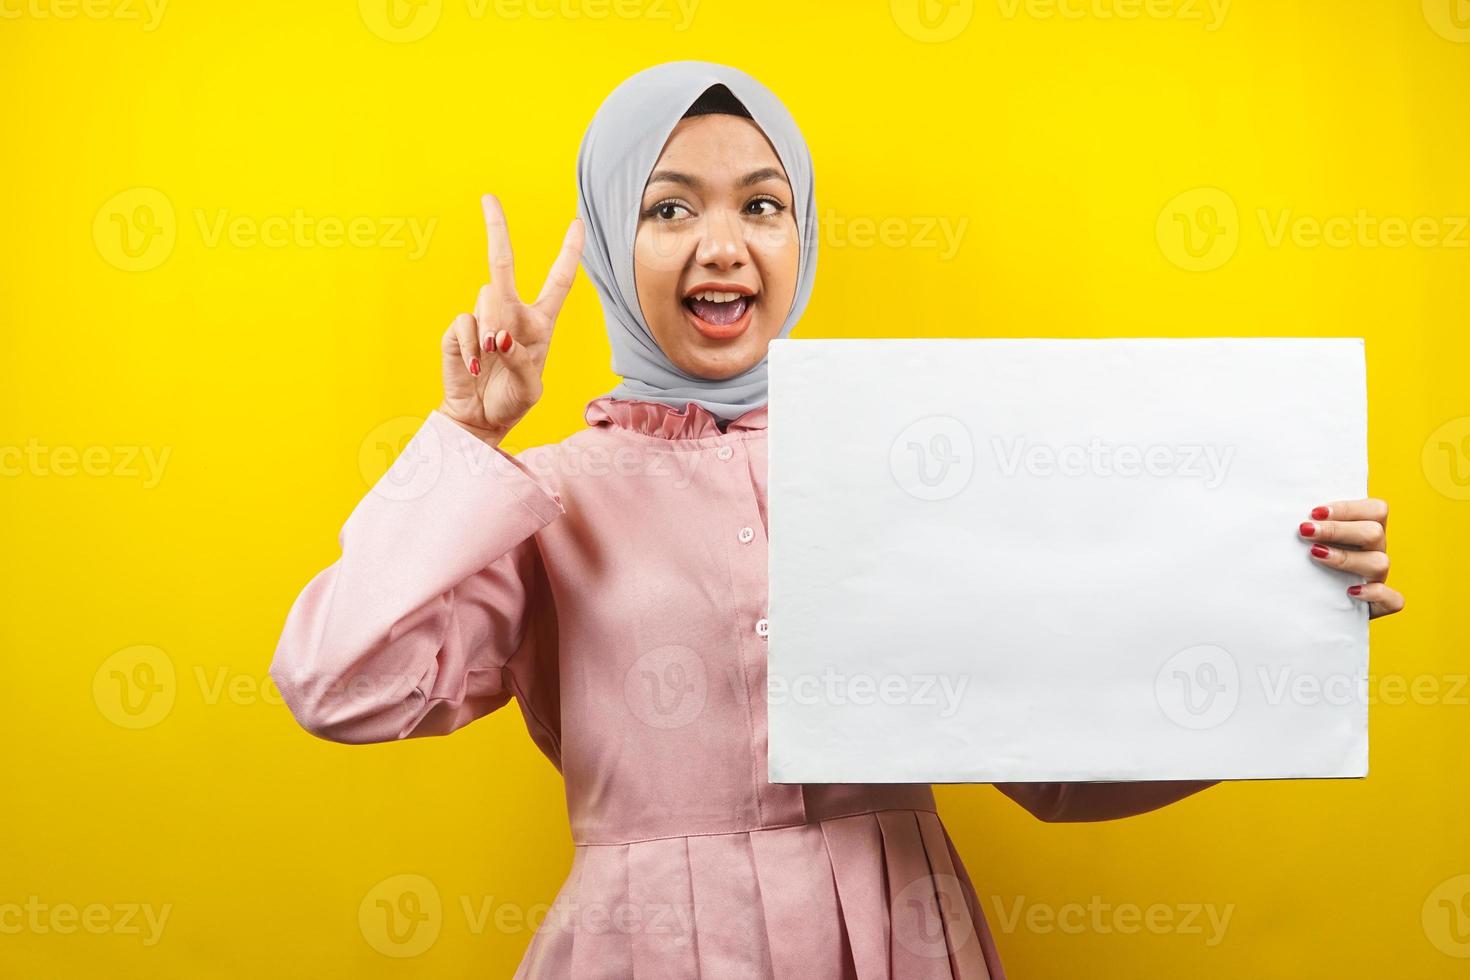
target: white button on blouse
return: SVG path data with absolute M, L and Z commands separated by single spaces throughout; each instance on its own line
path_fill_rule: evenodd
M 754 533 L 752 528 L 748 526 L 741 528 L 738 533 L 738 538 L 741 543 L 748 543 L 752 541 L 754 536 Z
M 767 619 L 761 618 L 756 625 L 756 634 L 765 638 L 769 632 L 769 624 Z
M 733 449 L 729 446 L 719 446 L 716 454 L 719 459 L 724 460 L 730 459 L 733 455 Z

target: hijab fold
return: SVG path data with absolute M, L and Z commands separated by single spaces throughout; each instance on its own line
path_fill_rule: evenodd
M 693 401 L 723 421 L 734 419 L 767 401 L 767 367 L 765 358 L 737 376 L 721 380 L 703 379 L 679 369 L 658 346 L 642 314 L 635 285 L 634 244 L 645 184 L 674 127 L 693 103 L 711 86 L 724 85 L 743 105 L 774 148 L 790 182 L 799 241 L 798 278 L 794 301 L 777 337 L 786 337 L 804 312 L 814 281 L 816 258 L 816 217 L 811 156 L 793 117 L 770 90 L 750 76 L 732 67 L 700 61 L 677 61 L 653 66 L 626 79 L 601 103 L 582 140 L 578 160 L 578 213 L 587 230 L 582 264 L 601 298 L 612 354 L 612 369 L 624 379 L 609 396 L 659 402 L 681 408 Z

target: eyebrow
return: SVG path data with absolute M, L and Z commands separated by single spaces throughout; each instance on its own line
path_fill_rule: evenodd
M 704 185 L 699 178 L 681 172 L 666 170 L 659 170 L 652 173 L 647 184 L 662 182 L 678 183 L 695 189 Z M 765 167 L 747 173 L 739 182 L 739 186 L 748 186 L 767 180 L 776 179 L 790 186 L 782 170 L 774 167 Z

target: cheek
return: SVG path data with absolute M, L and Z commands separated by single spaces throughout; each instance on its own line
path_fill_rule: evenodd
M 634 255 L 635 266 L 640 274 L 646 270 L 651 276 L 677 275 L 684 265 L 689 247 L 686 236 L 664 224 L 649 222 L 640 224 L 635 240 Z
M 641 227 L 635 240 L 634 254 L 635 280 L 640 304 L 644 307 L 645 317 L 674 299 L 685 262 L 679 253 L 679 244 L 670 232 L 646 225 Z
M 754 225 L 746 236 L 747 247 L 751 252 L 760 255 L 768 262 L 780 262 L 789 254 L 796 252 L 799 243 L 794 222 L 788 219 L 774 223 Z
M 773 298 L 781 299 L 783 312 L 794 295 L 799 266 L 799 242 L 794 225 L 784 224 L 778 227 L 761 231 L 750 244 L 751 251 L 758 255 L 766 290 Z

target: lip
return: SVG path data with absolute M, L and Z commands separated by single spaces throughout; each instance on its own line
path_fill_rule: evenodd
M 703 320 L 694 314 L 685 303 L 679 303 L 684 314 L 694 328 L 707 338 L 714 340 L 730 340 L 743 334 L 750 325 L 757 300 L 752 300 L 747 302 L 745 311 L 740 318 L 728 325 L 716 325 Z M 721 288 L 700 286 L 695 292 L 701 291 L 706 288 Z M 727 286 L 726 291 L 740 291 Z M 753 292 L 747 292 L 742 295 L 753 296 Z
M 756 290 L 750 287 L 735 283 L 716 281 L 707 281 L 695 284 L 687 289 L 680 299 L 687 300 L 694 295 L 702 291 L 735 292 L 747 297 L 755 295 Z

